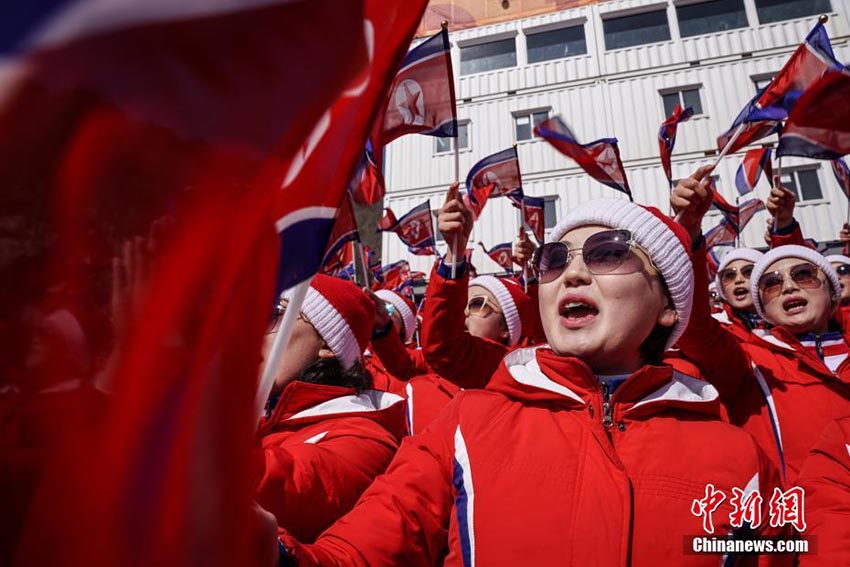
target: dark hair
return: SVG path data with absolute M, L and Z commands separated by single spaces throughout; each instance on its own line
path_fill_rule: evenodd
M 644 363 L 654 365 L 661 364 L 668 340 L 672 334 L 674 326 L 665 326 L 657 324 L 639 347 L 639 352 L 643 358 Z M 659 272 L 658 280 L 662 287 L 664 294 L 672 304 L 672 299 L 664 279 Z
M 356 362 L 351 368 L 345 369 L 337 358 L 319 358 L 306 369 L 302 373 L 298 380 L 312 384 L 328 385 L 352 388 L 358 391 L 373 388 L 373 378 L 370 372 L 360 362 Z

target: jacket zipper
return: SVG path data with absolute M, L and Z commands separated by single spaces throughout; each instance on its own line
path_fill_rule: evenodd
M 613 407 L 610 400 L 611 396 L 609 389 L 609 385 L 605 382 L 601 382 L 601 387 L 603 402 L 602 406 L 603 412 L 603 419 L 602 421 L 603 425 L 606 429 L 610 429 L 613 425 Z

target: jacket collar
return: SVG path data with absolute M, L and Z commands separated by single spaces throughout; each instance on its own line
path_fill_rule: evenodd
M 269 427 L 292 429 L 326 420 L 349 416 L 366 418 L 383 424 L 388 415 L 404 411 L 404 401 L 402 397 L 392 393 L 375 390 L 364 390 L 359 393 L 354 389 L 334 386 L 311 384 L 295 380 L 286 386 L 267 424 Z
M 601 388 L 600 383 L 589 367 L 577 358 L 557 356 L 548 346 L 542 346 L 515 350 L 506 356 L 487 388 L 501 393 L 513 399 L 524 401 L 548 402 L 572 408 L 584 407 L 600 394 Z M 653 366 L 647 365 L 635 372 L 621 385 L 612 398 L 614 402 L 624 406 L 626 412 L 643 413 L 654 413 L 664 408 L 677 407 L 695 412 L 716 414 L 719 410 L 719 394 L 710 383 L 680 373 L 668 365 Z

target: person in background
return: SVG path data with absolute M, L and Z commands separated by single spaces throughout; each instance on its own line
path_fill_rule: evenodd
M 373 302 L 351 282 L 318 274 L 313 279 L 275 378 L 276 396 L 270 415 L 261 425 L 259 432 L 262 467 L 255 498 L 258 504 L 276 516 L 279 525 L 305 541 L 312 541 L 325 529 L 352 508 L 361 494 L 388 465 L 405 433 L 404 399 L 399 395 L 372 389 L 372 377 L 363 366 L 363 352 L 368 344 L 374 313 Z M 266 338 L 267 353 L 277 331 L 275 323 Z M 288 302 L 285 297 L 276 316 L 280 320 Z

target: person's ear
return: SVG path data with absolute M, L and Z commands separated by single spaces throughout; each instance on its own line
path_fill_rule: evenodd
M 659 312 L 657 319 L 658 324 L 665 327 L 672 327 L 678 322 L 678 314 L 673 306 L 672 301 L 668 301 L 667 305 Z
M 336 358 L 335 353 L 328 347 L 327 343 L 323 343 L 322 348 L 321 346 L 318 355 L 319 359 L 331 359 Z

